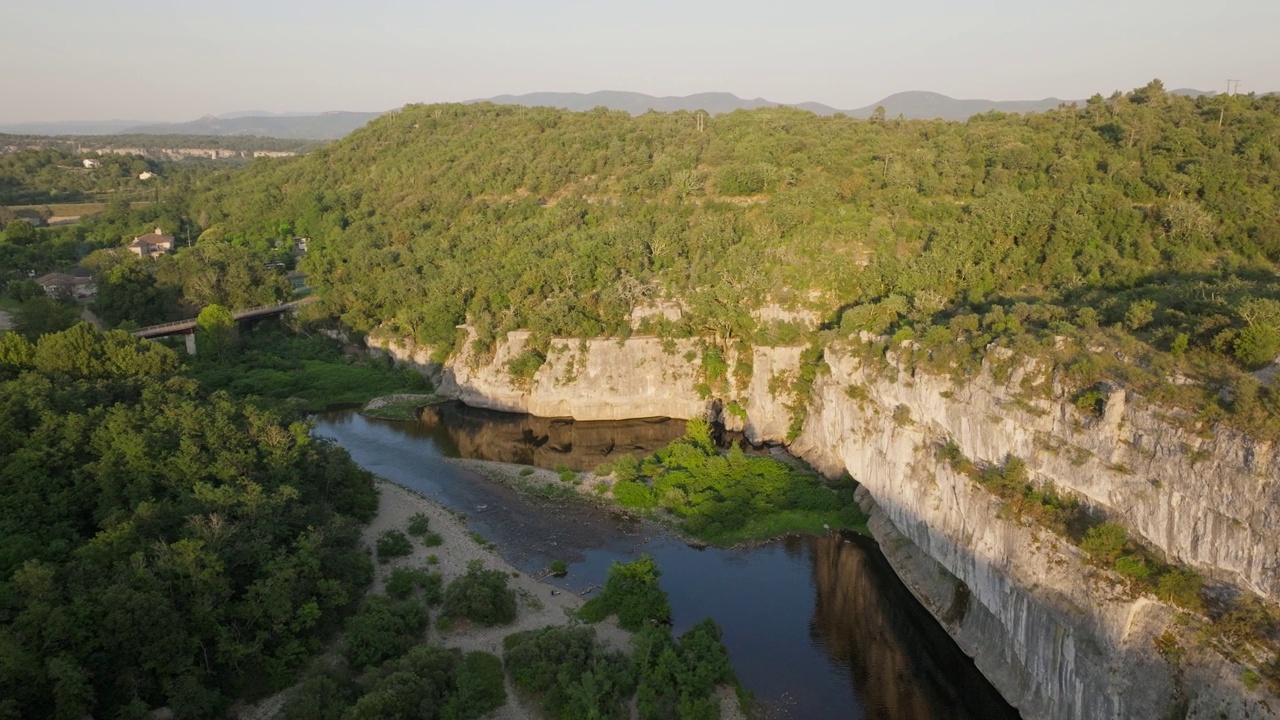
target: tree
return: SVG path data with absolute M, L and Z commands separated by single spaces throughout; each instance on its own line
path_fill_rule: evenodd
M 109 268 L 98 277 L 98 295 L 90 307 L 107 324 L 115 326 L 127 320 L 138 326 L 158 324 L 164 321 L 172 300 L 157 287 L 155 277 L 143 263 L 138 261 L 127 261 Z
M 14 313 L 14 329 L 33 341 L 47 334 L 56 333 L 71 327 L 80 321 L 80 309 L 72 303 L 59 302 L 46 297 L 36 297 L 23 302 Z
M 39 233 L 32 224 L 23 219 L 19 218 L 11 221 L 4 227 L 4 238 L 9 242 L 22 245 L 28 245 L 36 241 L 39 237 Z
M 482 561 L 476 560 L 469 563 L 467 572 L 451 581 L 445 591 L 442 613 L 449 616 L 465 618 L 480 625 L 489 626 L 506 624 L 515 620 L 517 612 L 516 594 L 508 587 L 509 577 L 499 570 L 484 570 Z
M 224 361 L 235 352 L 238 341 L 238 331 L 234 317 L 230 310 L 220 305 L 214 304 L 204 308 L 197 317 L 196 328 L 197 351 L 202 355 Z

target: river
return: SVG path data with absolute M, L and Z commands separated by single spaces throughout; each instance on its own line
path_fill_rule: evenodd
M 534 498 L 445 461 L 451 456 L 588 470 L 621 452 L 648 454 L 683 433 L 683 422 L 667 419 L 584 423 L 478 410 L 452 404 L 427 409 L 420 423 L 371 420 L 349 410 L 317 415 L 314 434 L 336 440 L 362 467 L 464 514 L 470 527 L 496 543 L 503 556 L 526 572 L 539 572 L 556 558 L 569 562 L 569 575 L 556 583 L 572 592 L 603 582 L 610 563 L 648 553 L 657 559 L 672 607 L 676 634 L 709 615 L 720 625 L 736 674 L 771 718 L 865 718 L 877 720 L 999 720 L 1018 717 L 894 574 L 873 540 L 851 534 L 786 538 L 754 547 L 729 549 L 691 547 L 651 523 L 629 520 L 591 504 Z

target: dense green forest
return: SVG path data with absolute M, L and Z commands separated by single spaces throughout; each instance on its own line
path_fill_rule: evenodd
M 309 436 L 306 425 L 205 388 L 184 373 L 174 352 L 118 331 L 101 335 L 84 324 L 30 344 L 14 333 L 0 334 L 0 621 L 0 717 L 146 717 L 150 709 L 168 705 L 181 717 L 213 717 L 235 699 L 282 688 L 356 607 L 373 571 L 358 541 L 359 523 L 371 517 L 377 503 L 371 476 L 354 465 L 343 451 Z
M 701 132 L 693 114 L 578 112 L 485 105 L 409 106 L 301 159 L 265 164 L 213 180 L 191 210 L 210 241 L 276 237 L 284 229 L 313 238 L 305 266 L 329 313 L 364 332 L 380 325 L 448 353 L 458 342 L 457 324 L 472 324 L 482 351 L 503 331 L 530 327 L 539 337 L 627 335 L 631 309 L 657 298 L 677 299 L 686 307 L 682 321 L 662 332 L 698 335 L 726 347 L 775 335 L 777 328 L 757 326 L 749 310 L 768 303 L 815 310 L 841 338 L 866 330 L 982 352 L 992 341 L 1040 352 L 1062 335 L 1081 340 L 1071 348 L 1116 345 L 1157 378 L 1170 357 L 1209 388 L 1186 402 L 1206 404 L 1280 352 L 1280 300 L 1273 268 L 1280 259 L 1280 97 L 1235 96 L 1189 98 L 1170 95 L 1155 81 L 1140 89 L 1041 114 L 976 116 L 966 123 L 820 117 L 791 108 L 742 111 L 709 119 Z M 1269 389 L 1246 387 L 1241 394 L 1274 405 Z M 1080 373 L 1090 383 L 1116 369 Z

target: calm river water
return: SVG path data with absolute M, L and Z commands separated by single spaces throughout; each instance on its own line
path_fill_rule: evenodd
M 529 497 L 443 460 L 452 456 L 588 470 L 620 452 L 649 453 L 683 434 L 683 421 L 643 420 L 610 423 L 557 420 L 479 410 L 452 404 L 427 409 L 420 423 L 370 420 L 350 410 L 317 415 L 315 434 L 335 440 L 363 467 L 465 514 L 472 529 L 495 541 L 509 562 L 535 573 L 557 558 L 570 563 L 569 576 L 556 584 L 574 592 L 604 581 L 609 563 L 647 553 L 658 559 L 677 634 L 708 615 L 720 625 L 737 675 L 772 718 L 861 718 L 891 720 L 998 720 L 1018 717 L 892 572 L 874 541 L 857 536 L 794 537 L 742 549 L 693 548 L 649 523 L 630 521 L 595 506 Z

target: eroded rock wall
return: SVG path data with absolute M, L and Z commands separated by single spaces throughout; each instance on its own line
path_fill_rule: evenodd
M 1279 600 L 1280 587 L 1280 455 L 1274 446 L 1227 431 L 1204 437 L 1121 390 L 1110 393 L 1102 417 L 1086 416 L 1032 364 L 1022 363 L 999 382 L 987 370 L 958 384 L 946 377 L 912 372 L 894 362 L 863 361 L 855 348 L 827 350 L 828 371 L 814 385 L 804 430 L 789 449 L 829 475 L 847 471 L 861 482 L 876 513 L 872 528 L 895 569 L 999 690 L 1029 718 L 1160 718 L 1176 712 L 1190 718 L 1277 718 L 1265 695 L 1242 687 L 1241 667 L 1204 648 L 1187 647 L 1179 663 L 1158 652 L 1155 640 L 1174 624 L 1175 611 L 1160 602 L 1130 596 L 1115 579 L 1083 562 L 1078 550 L 1047 532 L 1008 516 L 998 499 L 938 458 L 937 447 L 949 439 L 975 462 L 1001 463 L 1009 454 L 1022 458 L 1034 477 L 1075 493 L 1162 552 L 1221 581 Z M 662 416 L 689 418 L 723 413 L 722 406 L 697 392 L 702 376 L 696 342 L 649 339 L 553 341 L 546 363 L 525 383 L 513 380 L 508 365 L 525 351 L 528 334 L 514 333 L 487 358 L 464 352 L 445 366 L 441 390 L 476 406 L 589 421 Z M 738 399 L 746 417 L 721 416 L 757 441 L 781 441 L 792 419 L 785 379 L 796 370 L 803 347 L 754 349 L 752 376 Z

